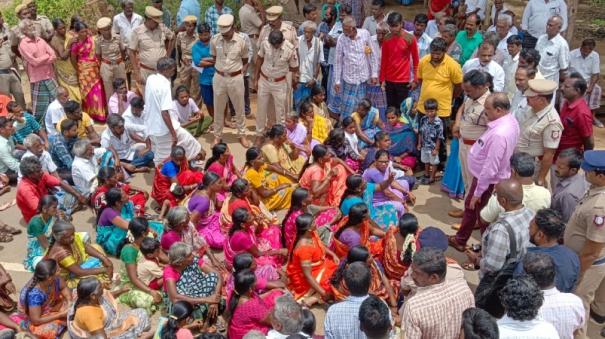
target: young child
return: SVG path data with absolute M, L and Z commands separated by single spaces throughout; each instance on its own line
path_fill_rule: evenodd
M 356 131 L 357 125 L 352 117 L 347 117 L 343 119 L 342 124 L 345 134 L 345 138 L 349 148 L 351 151 L 351 158 L 358 161 L 363 161 L 367 153 L 367 150 L 359 150 L 359 140 Z
M 439 162 L 439 149 L 444 139 L 443 129 L 443 122 L 436 114 L 438 108 L 438 104 L 436 100 L 431 98 L 424 102 L 425 116 L 421 118 L 419 126 L 418 146 L 417 147 L 421 154 L 421 162 L 425 164 L 425 172 L 424 176 L 421 180 L 421 183 L 431 185 L 435 180 L 436 169 Z
M 175 118 L 181 126 L 185 128 L 194 135 L 200 134 L 204 131 L 202 129 L 204 124 L 205 118 L 203 114 L 193 99 L 191 98 L 189 90 L 185 85 L 181 85 L 176 88 L 175 94 L 176 96 L 173 104 L 176 114 Z
M 163 339 L 165 338 L 194 339 L 193 334 L 191 330 L 199 331 L 205 329 L 205 325 L 201 320 L 193 321 L 192 315 L 194 308 L 192 304 L 186 301 L 181 300 L 174 303 L 167 321 L 161 326 L 158 337 Z
M 137 264 L 137 274 L 140 280 L 153 290 L 161 290 L 163 283 L 162 276 L 163 278 L 163 268 L 159 262 L 160 248 L 160 242 L 153 238 L 147 237 L 142 240 L 140 247 L 140 250 L 144 257 L 142 261 Z

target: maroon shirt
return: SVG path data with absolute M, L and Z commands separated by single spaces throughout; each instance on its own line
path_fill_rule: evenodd
M 581 151 L 584 149 L 584 143 L 583 139 L 592 135 L 592 113 L 584 98 L 579 98 L 572 102 L 564 101 L 560 113 L 560 119 L 563 125 L 563 129 L 558 149 L 555 155 L 555 161 L 560 152 L 568 148 L 575 148 Z

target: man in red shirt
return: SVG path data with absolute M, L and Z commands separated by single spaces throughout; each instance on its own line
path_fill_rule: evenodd
M 570 148 L 575 148 L 581 151 L 592 150 L 594 147 L 594 142 L 592 130 L 592 114 L 590 109 L 584 98 L 587 87 L 585 79 L 578 73 L 572 73 L 563 83 L 561 86 L 562 95 L 565 99 L 560 111 L 560 118 L 563 125 L 563 130 L 560 141 L 554 160 L 556 159 L 561 151 Z
M 384 40 L 381 47 L 382 51 L 382 55 L 379 78 L 381 83 L 385 83 L 385 89 L 387 101 L 387 105 L 399 108 L 402 101 L 408 97 L 408 91 L 414 89 L 415 85 L 416 72 L 419 59 L 417 42 L 413 35 L 403 30 L 403 19 L 400 13 L 392 12 L 387 16 L 387 24 L 389 25 L 390 33 Z
M 34 157 L 27 157 L 20 162 L 20 171 L 23 176 L 17 187 L 16 200 L 17 205 L 21 211 L 26 224 L 36 214 L 39 202 L 42 197 L 48 194 L 52 194 L 51 190 L 60 187 L 67 193 L 76 198 L 77 202 L 73 201 L 73 199 L 68 199 L 67 194 L 63 198 L 59 207 L 63 209 L 67 207 L 71 207 L 78 202 L 83 205 L 87 205 L 88 199 L 78 192 L 67 183 L 48 173 L 42 171 L 42 167 L 39 160 Z M 66 201 L 70 200 L 74 203 L 68 204 Z M 73 209 L 67 208 L 68 211 Z

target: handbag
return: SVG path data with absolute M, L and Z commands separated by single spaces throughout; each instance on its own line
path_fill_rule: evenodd
M 508 221 L 501 220 L 509 236 L 510 252 L 506 262 L 499 271 L 490 272 L 484 275 L 476 289 L 475 294 L 475 301 L 476 307 L 480 308 L 486 311 L 495 318 L 501 318 L 504 314 L 504 308 L 500 300 L 499 293 L 504 286 L 513 276 L 514 271 L 517 264 L 517 248 L 516 239 L 512 227 Z

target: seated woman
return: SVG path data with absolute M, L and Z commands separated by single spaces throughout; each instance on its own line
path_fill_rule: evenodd
M 256 282 L 256 277 L 254 272 L 248 269 L 245 269 L 234 274 L 234 292 L 228 301 L 229 319 L 228 333 L 230 339 L 242 339 L 249 332 L 253 330 L 266 334 L 272 328 L 271 317 L 276 298 L 284 294 L 282 290 L 273 290 L 261 295 L 257 293 L 255 288 Z
M 317 302 L 325 302 L 332 299 L 330 284 L 330 278 L 337 267 L 339 260 L 336 254 L 331 251 L 322 243 L 316 230 L 312 214 L 305 213 L 298 216 L 295 221 L 297 233 L 290 254 L 286 270 L 289 279 L 288 284 L 288 288 L 293 294 L 295 299 L 308 306 L 312 305 Z
M 177 186 L 182 188 L 185 192 L 189 192 L 196 188 L 198 183 L 203 179 L 203 173 L 189 169 L 189 163 L 186 157 L 186 153 L 184 148 L 180 146 L 175 146 L 171 152 L 170 158 L 156 168 L 151 195 L 161 207 L 166 200 L 171 207 L 176 206 L 183 196 L 176 196 L 173 192 Z
M 305 126 L 307 130 L 307 141 L 311 149 L 316 145 L 324 142 L 333 126 L 326 112 L 323 111 L 315 102 L 319 96 L 325 97 L 321 88 L 321 94 L 318 95 L 303 101 L 299 109 L 299 114 L 301 121 Z
M 359 160 L 362 157 L 356 153 L 347 141 L 346 136 L 345 130 L 340 128 L 336 128 L 330 131 L 328 138 L 325 140 L 324 144 L 328 149 L 332 156 L 341 160 L 344 161 L 351 170 L 355 172 L 359 172 L 360 164 Z
M 311 154 L 311 148 L 309 147 L 311 134 L 307 129 L 305 125 L 301 120 L 298 112 L 292 111 L 286 116 L 285 123 L 286 131 L 288 139 L 291 145 L 299 151 L 299 155 L 306 159 Z M 307 109 L 312 109 L 311 105 L 307 103 L 308 106 Z
M 243 208 L 253 215 L 256 221 L 264 232 L 279 232 L 279 228 L 273 226 L 278 224 L 277 217 L 269 211 L 259 198 L 246 179 L 238 179 L 230 186 L 231 193 L 230 197 L 226 199 L 221 211 L 221 225 L 222 229 L 225 233 L 229 231 L 232 223 L 231 216 L 237 208 Z
M 350 208 L 348 216 L 343 217 L 339 223 L 335 228 L 334 238 L 332 244 L 332 249 L 339 258 L 344 258 L 352 247 L 359 245 L 366 246 L 374 256 L 381 252 L 381 245 L 380 241 L 370 242 L 370 234 L 382 238 L 385 234 L 370 217 L 368 208 L 365 203 L 359 203 L 354 205 Z
M 26 257 L 23 263 L 24 267 L 29 271 L 33 271 L 37 264 L 43 257 L 47 249 L 48 249 L 53 225 L 57 219 L 58 213 L 58 199 L 52 195 L 45 195 L 40 201 L 38 210 L 38 214 L 33 217 L 28 224 L 27 229 L 28 238 L 27 247 L 27 252 Z
M 397 157 L 393 157 L 390 152 L 391 142 L 390 135 L 382 131 L 376 134 L 375 139 L 376 141 L 374 147 L 369 148 L 361 167 L 364 171 L 371 167 L 374 165 L 378 152 L 385 151 L 388 157 L 388 161 L 387 166 L 390 171 L 395 173 L 395 178 L 399 181 L 405 180 L 408 184 L 406 186 L 412 190 L 416 182 L 416 179 L 411 168 L 400 164 L 397 159 Z M 413 195 L 409 196 L 412 200 Z
M 288 140 L 285 127 L 279 123 L 271 127 L 267 133 L 268 140 L 261 148 L 262 154 L 266 163 L 272 165 L 276 170 L 275 172 L 286 177 L 293 182 L 298 181 L 298 176 L 305 162 L 305 158 L 300 156 L 297 148 L 291 146 Z
M 228 239 L 225 243 L 224 249 L 225 261 L 229 269 L 233 267 L 233 261 L 236 255 L 247 252 L 253 255 L 256 259 L 258 267 L 257 269 L 258 275 L 268 280 L 275 280 L 279 279 L 279 271 L 283 262 L 282 257 L 287 256 L 287 249 L 281 247 L 279 230 L 272 230 L 273 227 L 263 230 L 250 212 L 244 208 L 237 208 L 232 215 L 232 220 L 233 224 L 229 231 Z
M 282 226 L 283 243 L 288 250 L 291 250 L 296 236 L 296 226 L 295 221 L 298 216 L 304 213 L 311 213 L 314 217 L 314 221 L 318 234 L 325 245 L 328 245 L 332 235 L 332 226 L 339 220 L 341 215 L 337 209 L 332 207 L 326 207 L 311 205 L 311 195 L 307 189 L 300 187 L 292 191 L 291 206 L 283 220 Z
M 119 294 L 124 292 L 123 288 L 114 292 L 104 289 L 100 281 L 95 277 L 87 277 L 79 281 L 77 288 L 77 297 L 70 309 L 68 315 L 68 329 L 70 338 L 76 339 L 97 338 L 115 338 L 124 339 L 137 338 L 141 337 L 146 338 L 150 337 L 153 333 L 150 329 L 150 320 L 145 310 L 141 309 L 124 310 L 120 310 L 115 299 Z
M 194 338 L 192 330 L 202 330 L 205 328 L 205 324 L 200 321 L 194 321 L 193 316 L 194 306 L 190 303 L 186 301 L 178 301 L 173 304 L 172 310 L 166 321 L 158 325 L 158 329 L 154 338 L 166 338 L 189 339 Z
M 19 312 L 16 316 L 20 321 L 21 326 L 26 329 L 40 339 L 49 339 L 60 338 L 66 327 L 68 307 L 71 302 L 72 296 L 71 292 L 67 287 L 64 280 L 57 275 L 58 266 L 56 261 L 49 259 L 43 259 L 35 266 L 34 276 L 25 286 L 21 291 L 19 299 Z
M 109 287 L 113 273 L 113 267 L 112 263 L 99 246 L 89 244 L 85 238 L 84 234 L 75 232 L 75 227 L 67 221 L 57 220 L 52 228 L 52 235 L 45 258 L 49 259 L 53 259 L 59 264 L 60 270 L 59 274 L 65 281 L 68 288 L 72 289 L 76 287 L 81 278 L 91 276 L 96 276 L 105 284 Z
M 402 116 L 399 110 L 394 107 L 389 107 L 386 112 L 386 117 L 387 121 L 384 130 L 388 135 L 391 143 L 388 149 L 389 153 L 393 158 L 394 162 L 406 167 L 413 169 L 416 165 L 416 158 L 417 150 L 414 145 L 417 143 L 417 133 L 415 129 L 413 120 L 406 113 L 406 117 Z M 402 102 L 402 107 L 405 105 Z
M 356 112 L 352 113 L 351 117 L 356 124 L 355 129 L 357 135 L 360 140 L 360 147 L 364 148 L 370 145 L 374 144 L 374 137 L 376 133 L 385 128 L 380 118 L 379 110 L 372 106 L 371 100 L 364 98 L 358 103 Z
M 224 266 L 214 255 L 212 251 L 208 251 L 208 245 L 204 238 L 200 235 L 193 224 L 192 224 L 190 215 L 186 207 L 178 206 L 170 209 L 167 214 L 164 222 L 165 232 L 162 234 L 160 242 L 162 250 L 167 253 L 173 244 L 178 242 L 182 242 L 190 246 L 195 255 L 200 257 L 207 256 L 207 261 L 217 268 L 223 268 Z
M 312 152 L 313 158 L 313 163 L 306 163 L 299 181 L 300 186 L 309 190 L 312 195 L 312 204 L 322 206 L 338 206 L 341 198 L 345 190 L 345 183 L 347 175 L 356 174 L 342 160 L 333 157 L 326 146 L 320 144 L 314 147 Z
M 256 194 L 270 211 L 285 209 L 289 208 L 290 204 L 290 198 L 294 183 L 297 182 L 281 174 L 285 171 L 280 167 L 273 164 L 269 164 L 265 163 L 260 151 L 257 147 L 252 147 L 246 151 L 246 163 L 244 169 L 244 178 L 250 183 L 251 187 L 255 190 Z
M 366 247 L 358 245 L 351 248 L 348 253 L 345 260 L 341 261 L 337 270 L 335 271 L 330 280 L 332 292 L 336 301 L 342 301 L 349 295 L 349 291 L 344 282 L 344 273 L 349 264 L 356 262 L 362 262 L 367 264 L 370 269 L 371 275 L 371 279 L 369 293 L 387 301 L 390 307 L 397 307 L 397 302 L 396 295 L 392 288 L 390 283 L 379 265 L 375 260 Z
M 223 285 L 223 281 L 221 275 L 205 262 L 203 258 L 195 256 L 190 246 L 182 242 L 175 242 L 168 251 L 169 263 L 164 269 L 163 281 L 164 285 L 164 290 L 167 296 L 166 302 L 168 308 L 167 312 L 171 312 L 172 305 L 176 302 L 181 300 L 186 301 L 194 305 L 195 309 L 193 317 L 196 319 L 205 319 L 210 323 L 214 323 L 220 313 L 219 306 L 221 299 L 221 290 Z
M 122 115 L 130 105 L 130 101 L 137 96 L 136 93 L 127 89 L 126 80 L 127 79 L 121 78 L 114 79 L 112 84 L 113 90 L 113 94 L 109 97 L 108 104 L 108 115 L 115 114 Z
M 202 183 L 199 184 L 197 190 L 193 192 L 187 203 L 187 206 L 190 213 L 190 221 L 212 249 L 222 249 L 226 235 L 222 231 L 220 225 L 220 213 L 225 197 L 223 193 L 226 188 L 225 182 L 220 176 L 213 172 L 208 171 L 204 175 Z
M 375 192 L 382 192 L 390 186 L 394 179 L 394 175 L 390 175 L 387 179 L 378 184 L 374 183 L 367 183 L 360 174 L 347 177 L 346 184 L 346 189 L 341 202 L 340 209 L 343 215 L 347 216 L 352 206 L 359 203 L 365 203 L 368 207 L 371 219 L 375 221 L 385 233 L 391 226 L 397 225 L 398 217 L 397 211 L 394 206 L 388 203 L 373 203 Z
M 212 148 L 212 155 L 206 162 L 205 167 L 205 171 L 214 173 L 218 175 L 230 186 L 236 179 L 241 177 L 239 170 L 235 167 L 233 162 L 234 158 L 230 151 L 226 143 L 217 143 Z
M 150 232 L 149 224 L 144 218 L 138 217 L 131 220 L 128 225 L 129 237 L 129 243 L 123 246 L 120 252 L 120 259 L 122 263 L 120 271 L 120 277 L 121 287 L 128 288 L 128 292 L 121 294 L 118 301 L 133 308 L 140 308 L 145 309 L 148 313 L 152 313 L 156 308 L 156 306 L 162 302 L 162 294 L 149 283 L 145 283 L 139 275 L 137 271 L 138 265 L 147 261 L 140 249 L 143 241 Z
M 97 217 L 96 238 L 96 243 L 100 245 L 105 252 L 115 256 L 119 255 L 118 249 L 126 238 L 128 227 L 128 220 L 121 216 L 123 209 L 128 202 L 128 197 L 122 189 L 118 188 L 112 188 L 105 194 L 106 206 L 101 210 Z
M 407 202 L 410 193 L 408 183 L 406 180 L 397 178 L 397 172 L 390 169 L 389 166 L 390 161 L 389 159 L 388 152 L 384 150 L 379 150 L 375 156 L 375 161 L 373 165 L 364 171 L 363 175 L 363 179 L 370 183 L 379 184 L 386 180 L 392 175 L 394 178 L 389 186 L 381 191 L 374 194 L 373 200 L 373 204 L 376 205 L 387 203 L 395 207 L 399 215 L 403 215 L 407 208 Z
M 399 218 L 398 227 L 394 227 L 388 230 L 386 235 L 383 240 L 383 250 L 382 254 L 379 258 L 384 268 L 385 274 L 397 291 L 399 291 L 399 285 L 402 278 L 411 264 L 414 253 L 420 248 L 418 238 L 420 231 L 417 219 L 414 214 L 406 213 Z
M 233 272 L 229 276 L 225 288 L 227 300 L 230 298 L 233 291 L 234 285 L 233 277 L 239 272 L 245 270 L 249 270 L 255 273 L 256 277 L 256 281 L 255 288 L 258 293 L 273 289 L 285 289 L 285 283 L 282 281 L 283 277 L 280 270 L 280 280 L 267 280 L 265 277 L 261 276 L 257 270 L 258 265 L 254 256 L 248 252 L 241 252 L 233 258 Z
M 97 215 L 106 205 L 106 201 L 105 194 L 111 189 L 115 187 L 120 188 L 128 195 L 128 200 L 132 203 L 135 215 L 140 216 L 145 215 L 145 206 L 149 196 L 149 194 L 143 190 L 123 182 L 124 176 L 122 171 L 118 171 L 113 167 L 100 167 L 97 177 L 99 185 L 97 189 L 91 196 L 91 203 Z

